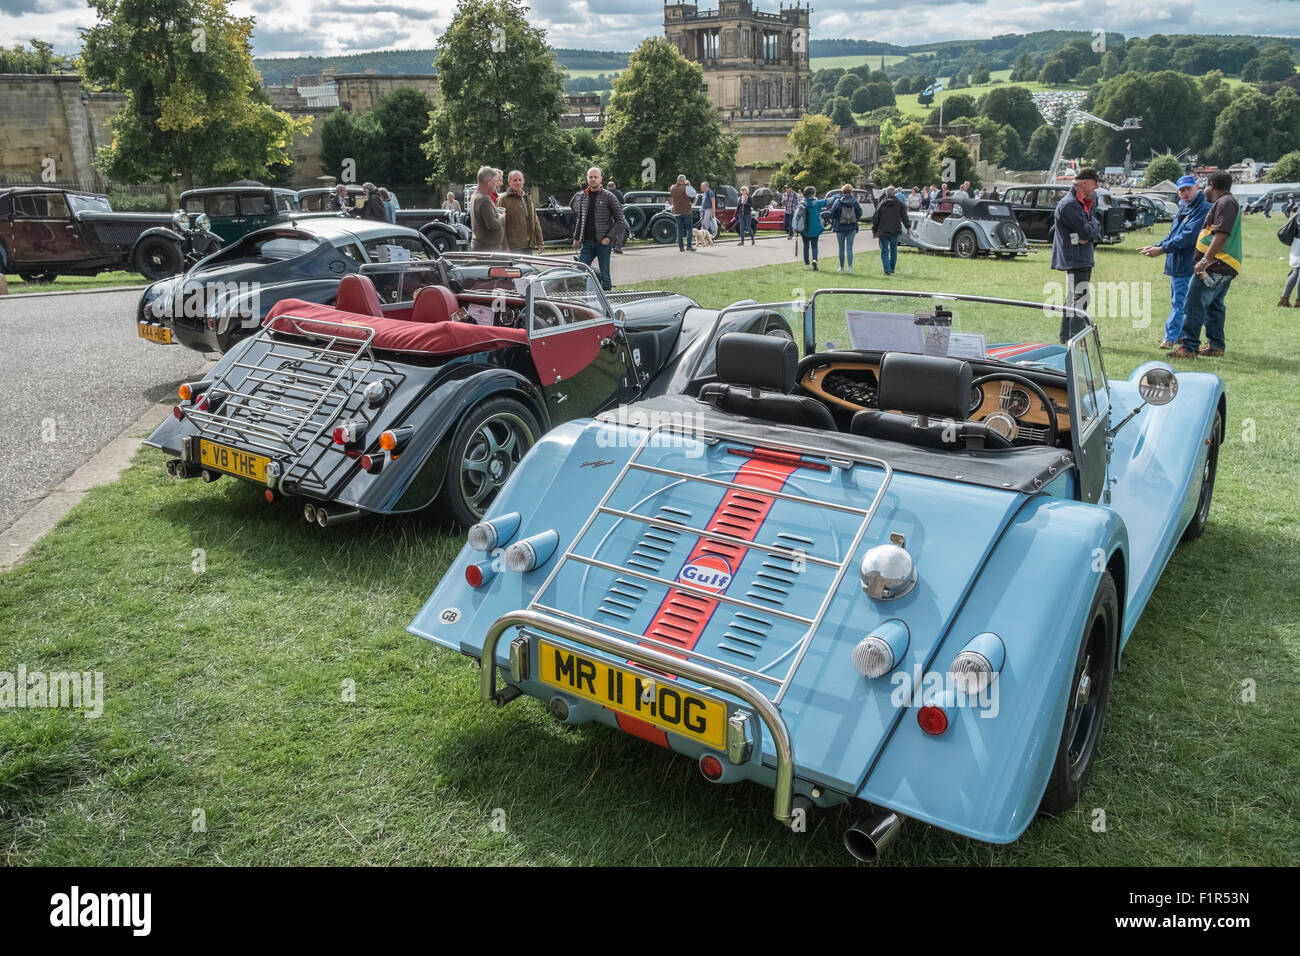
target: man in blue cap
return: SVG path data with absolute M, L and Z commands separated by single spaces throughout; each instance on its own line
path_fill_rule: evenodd
M 1176 183 L 1180 200 L 1179 208 L 1173 220 L 1169 234 L 1156 245 L 1143 247 L 1138 251 L 1149 257 L 1165 254 L 1164 273 L 1170 277 L 1171 309 L 1166 321 L 1163 340 L 1158 347 L 1163 351 L 1175 348 L 1181 336 L 1184 319 L 1185 303 L 1196 257 L 1196 240 L 1211 206 L 1203 191 L 1197 188 L 1195 177 L 1185 174 Z

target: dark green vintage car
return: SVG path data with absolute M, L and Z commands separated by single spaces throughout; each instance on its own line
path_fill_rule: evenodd
M 191 215 L 206 214 L 210 222 L 209 228 L 225 242 L 230 243 L 255 230 L 288 221 L 291 215 L 299 211 L 298 195 L 294 190 L 258 185 L 232 185 L 223 187 L 198 188 L 185 191 L 180 197 L 181 209 Z

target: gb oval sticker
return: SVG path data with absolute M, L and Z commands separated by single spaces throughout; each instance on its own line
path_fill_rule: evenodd
M 679 572 L 677 580 L 690 585 L 717 593 L 724 593 L 732 581 L 733 572 L 726 560 L 715 554 L 702 554 L 688 561 Z

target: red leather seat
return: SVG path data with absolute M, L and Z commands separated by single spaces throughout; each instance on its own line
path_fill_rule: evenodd
M 461 306 L 452 292 L 444 286 L 430 285 L 417 290 L 409 321 L 429 323 L 450 321 Z
M 336 296 L 335 308 L 341 311 L 378 317 L 383 315 L 380 298 L 371 279 L 367 276 L 353 274 L 342 277 Z

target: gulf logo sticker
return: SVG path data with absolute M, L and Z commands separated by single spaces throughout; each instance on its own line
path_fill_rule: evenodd
M 724 558 L 713 554 L 702 554 L 692 559 L 682 567 L 676 580 L 690 585 L 717 593 L 724 593 L 732 581 L 733 573 L 731 567 Z

